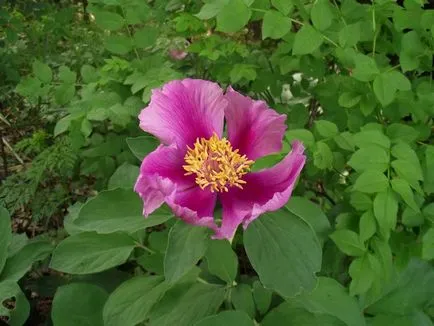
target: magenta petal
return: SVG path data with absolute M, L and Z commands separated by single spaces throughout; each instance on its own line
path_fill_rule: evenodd
M 185 79 L 172 81 L 164 85 L 162 89 L 153 90 L 150 103 L 147 108 L 143 109 L 139 116 L 140 126 L 143 130 L 148 132 L 159 138 L 165 145 L 176 144 L 182 149 L 187 145 L 192 145 L 196 139 L 202 137 L 209 138 L 215 133 L 220 137 L 223 131 L 224 111 L 227 104 L 222 91 L 218 84 L 208 81 L 192 79 Z
M 160 145 L 155 151 L 146 156 L 142 163 L 139 176 L 135 186 L 135 190 L 140 196 L 144 203 L 143 215 L 148 216 L 165 202 L 171 207 L 175 215 L 179 217 L 188 223 L 196 225 L 205 226 L 215 229 L 213 217 L 213 212 L 215 205 L 216 195 L 208 191 L 202 190 L 196 185 L 193 176 L 184 176 L 185 172 L 182 167 L 184 163 L 184 151 L 180 151 L 175 145 L 169 146 Z
M 265 212 L 278 210 L 287 203 L 297 179 L 305 163 L 304 148 L 300 142 L 295 141 L 291 152 L 280 162 L 271 168 L 247 174 L 244 179 L 246 182 L 244 189 L 231 188 L 229 192 L 221 195 L 221 199 L 223 210 L 222 224 L 216 234 L 216 238 L 226 238 L 230 239 L 234 234 L 238 226 L 243 223 L 245 229 L 251 221 L 252 221 Z
M 277 152 L 281 151 L 284 133 L 286 129 L 285 121 L 286 115 L 280 115 L 273 110 L 269 108 L 265 102 L 252 100 L 251 98 L 244 96 L 229 87 L 225 96 L 228 101 L 228 105 L 225 111 L 225 115 L 228 128 L 228 137 L 234 149 L 239 149 L 241 154 L 245 154 L 249 159 L 253 160 Z

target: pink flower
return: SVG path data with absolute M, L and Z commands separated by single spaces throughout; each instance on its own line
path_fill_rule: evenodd
M 142 163 L 135 190 L 144 201 L 144 215 L 148 216 L 165 202 L 173 211 L 176 216 L 191 224 L 209 227 L 215 231 L 215 238 L 232 238 L 237 228 L 242 223 L 245 229 L 249 223 L 265 212 L 279 209 L 288 201 L 296 181 L 305 163 L 304 148 L 298 140 L 293 143 L 292 150 L 283 160 L 271 168 L 251 173 L 250 168 L 254 160 L 281 150 L 284 133 L 286 129 L 285 115 L 279 115 L 262 101 L 256 101 L 237 92 L 230 87 L 226 93 L 215 83 L 202 80 L 186 79 L 169 82 L 160 89 L 153 91 L 150 104 L 139 115 L 141 129 L 159 138 L 162 144 L 153 152 L 146 156 Z M 213 216 L 217 199 L 222 205 L 222 222 L 219 227 L 215 222 Z M 223 137 L 224 119 L 227 125 L 227 139 Z

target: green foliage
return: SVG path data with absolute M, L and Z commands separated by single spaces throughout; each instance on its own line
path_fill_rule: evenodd
M 9 2 L 0 5 L 0 122 L 2 143 L 13 144 L 5 150 L 7 176 L 0 185 L 0 318 L 12 325 L 35 324 L 29 308 L 38 300 L 27 294 L 46 290 L 54 300 L 50 312 L 41 317 L 59 325 L 246 325 L 415 325 L 431 325 L 434 319 L 433 293 L 434 221 L 433 71 L 434 35 L 432 4 L 408 0 L 403 2 L 244 0 L 168 1 L 94 0 L 74 3 L 65 1 Z M 254 171 L 278 162 L 289 150 L 293 140 L 303 141 L 308 161 L 289 202 L 280 210 L 263 215 L 229 241 L 211 239 L 209 230 L 184 224 L 165 205 L 144 219 L 141 199 L 133 191 L 141 160 L 158 146 L 160 141 L 140 130 L 136 116 L 149 102 L 152 90 L 173 79 L 188 77 L 212 80 L 263 101 L 289 118 L 281 152 L 254 162 Z M 27 229 L 16 225 L 22 217 L 33 222 Z

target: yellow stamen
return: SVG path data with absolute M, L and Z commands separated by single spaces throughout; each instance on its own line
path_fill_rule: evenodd
M 196 174 L 196 182 L 203 190 L 207 187 L 213 192 L 227 192 L 231 186 L 235 186 L 242 189 L 242 185 L 247 183 L 241 178 L 250 171 L 250 166 L 255 162 L 246 158 L 246 155 L 240 155 L 238 149 L 233 150 L 232 146 L 226 138 L 219 139 L 215 134 L 209 139 L 201 138 L 196 140 L 193 148 L 187 147 L 187 152 L 184 159 L 187 164 L 182 166 L 186 172 L 185 175 L 189 175 Z

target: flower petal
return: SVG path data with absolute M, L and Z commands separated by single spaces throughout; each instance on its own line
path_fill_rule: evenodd
M 265 102 L 252 100 L 251 98 L 242 95 L 229 87 L 225 96 L 228 101 L 228 105 L 226 108 L 225 113 L 228 129 L 228 137 L 234 149 L 239 149 L 241 154 L 245 154 L 249 159 L 253 160 L 280 151 L 282 147 L 282 141 L 286 127 L 285 123 L 286 117 L 269 108 Z
M 172 81 L 164 85 L 162 89 L 153 90 L 149 106 L 141 111 L 139 118 L 141 128 L 159 138 L 162 143 L 169 145 L 176 143 L 181 149 L 187 145 L 191 146 L 198 137 L 210 138 L 215 133 L 220 137 L 223 130 L 224 112 L 227 102 L 224 97 L 222 89 L 215 83 L 207 81 L 195 79 L 185 79 Z
M 234 234 L 238 226 L 242 223 L 245 229 L 251 221 L 252 221 L 265 212 L 277 210 L 286 204 L 291 194 L 297 179 L 305 163 L 304 148 L 300 142 L 295 141 L 291 152 L 280 162 L 271 168 L 247 174 L 244 179 L 246 182 L 242 189 L 232 187 L 229 192 L 221 194 L 221 199 L 223 210 L 222 224 L 216 234 L 215 238 L 226 238 L 230 239 Z
M 142 163 L 139 176 L 135 186 L 135 190 L 140 196 L 144 202 L 144 206 L 143 213 L 146 217 L 158 208 L 165 202 L 171 207 L 175 215 L 179 217 L 188 223 L 196 225 L 205 226 L 215 229 L 215 224 L 213 218 L 213 212 L 216 200 L 216 195 L 208 191 L 200 189 L 196 184 L 193 176 L 184 176 L 185 171 L 181 168 L 184 163 L 184 151 L 180 151 L 176 145 L 168 146 L 160 145 L 155 151 L 146 156 Z

